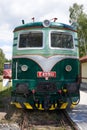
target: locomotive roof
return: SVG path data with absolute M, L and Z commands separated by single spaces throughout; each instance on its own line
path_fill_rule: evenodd
M 30 28 L 46 28 L 43 26 L 43 22 L 30 22 L 32 23 L 22 24 L 22 25 L 15 28 L 14 31 L 15 33 L 15 31 L 24 30 Z M 53 22 L 51 22 L 49 28 L 54 28 L 65 29 L 69 30 L 76 31 L 76 29 L 73 29 L 75 28 L 71 26 L 63 23 Z

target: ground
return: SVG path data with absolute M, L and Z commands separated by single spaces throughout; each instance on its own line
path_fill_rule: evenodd
M 14 107 L 16 106 L 11 106 L 10 103 L 10 98 L 9 96 L 7 97 L 2 97 L 4 98 L 0 99 L 0 103 L 2 104 L 0 107 L 0 125 L 7 124 L 9 124 L 9 129 L 5 129 L 8 130 L 35 130 L 67 130 L 68 127 L 68 130 L 72 130 L 69 128 L 70 127 L 66 125 L 66 128 L 62 126 L 60 126 L 60 117 L 58 116 L 56 111 L 45 111 L 47 112 L 43 111 L 28 110 L 18 109 Z M 11 128 L 14 127 L 12 124 L 16 125 L 15 127 L 16 129 Z M 5 130 L 0 126 L 2 128 L 0 130 Z M 6 125 L 5 127 L 7 127 Z

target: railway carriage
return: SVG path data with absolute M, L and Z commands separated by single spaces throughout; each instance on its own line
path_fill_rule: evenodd
M 11 63 L 7 62 L 5 63 L 4 64 L 3 77 L 3 79 L 11 79 L 12 78 L 11 74 L 12 76 L 11 72 L 12 74 L 11 69 Z
M 72 108 L 73 107 L 78 104 L 78 103 L 80 99 L 79 89 L 80 85 L 80 66 L 78 48 L 78 41 L 76 28 L 75 30 L 74 27 L 61 23 L 56 22 L 55 20 L 52 22 L 48 20 L 44 20 L 43 22 L 33 22 L 25 24 L 24 20 L 22 25 L 15 28 L 14 31 L 13 49 L 12 66 L 12 83 L 11 104 L 15 104 L 16 107 L 19 108 L 33 109 L 46 110 L 65 109 L 68 107 Z

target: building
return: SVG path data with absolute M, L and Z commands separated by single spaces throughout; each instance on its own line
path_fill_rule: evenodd
M 85 57 L 80 58 L 81 66 L 81 73 L 82 83 L 87 83 L 87 56 L 83 56 Z

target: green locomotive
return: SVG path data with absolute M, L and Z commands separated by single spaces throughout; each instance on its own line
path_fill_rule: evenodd
M 79 91 L 80 85 L 80 66 L 78 48 L 78 41 L 76 28 L 75 30 L 74 27 L 61 23 L 56 22 L 55 20 L 52 22 L 48 20 L 44 20 L 43 22 L 33 22 L 25 24 L 24 20 L 22 25 L 15 28 L 14 31 L 13 49 L 12 66 L 12 83 L 11 104 L 15 104 L 16 107 L 19 108 L 33 109 L 46 110 L 65 109 L 68 107 L 72 108 L 73 107 L 79 103 L 80 97 Z

